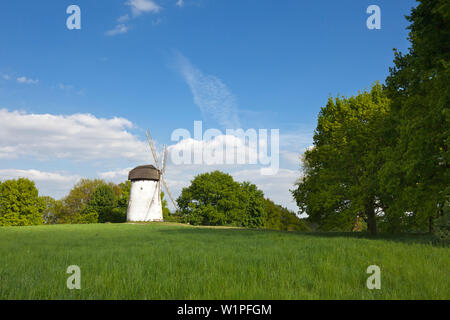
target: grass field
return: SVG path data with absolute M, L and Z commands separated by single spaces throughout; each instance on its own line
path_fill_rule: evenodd
M 320 234 L 217 228 L 205 228 L 160 223 L 148 224 L 61 225 L 26 227 L 0 227 L 0 299 L 450 299 L 450 248 L 431 246 L 428 236 L 399 236 L 371 238 L 356 234 Z M 381 290 L 370 290 L 366 288 L 367 267 L 374 264 L 381 268 Z M 81 290 L 69 290 L 66 286 L 68 265 L 78 265 L 81 269 Z

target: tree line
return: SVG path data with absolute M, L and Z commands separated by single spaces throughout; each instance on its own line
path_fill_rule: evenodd
M 410 49 L 405 55 L 394 49 L 394 61 L 384 85 L 375 83 L 370 90 L 362 92 L 355 96 L 330 98 L 319 114 L 312 147 L 304 153 L 302 161 L 303 174 L 292 193 L 302 211 L 308 214 L 310 221 L 318 224 L 321 230 L 352 231 L 358 221 L 374 235 L 379 231 L 388 232 L 439 232 L 448 239 L 449 221 L 449 160 L 448 145 L 449 141 L 450 47 L 450 2 L 445 0 L 422 0 L 408 17 Z
M 56 200 L 48 196 L 40 196 L 34 182 L 24 178 L 0 182 L 0 225 L 7 226 L 18 226 L 48 224 L 80 224 L 104 222 L 126 222 L 126 212 L 130 190 L 130 185 L 129 181 L 120 184 L 108 183 L 99 179 L 82 179 L 74 185 L 67 196 L 60 200 Z
M 162 191 L 161 195 L 164 221 L 186 223 L 198 225 L 230 226 L 252 228 L 265 228 L 279 230 L 286 230 L 309 231 L 308 225 L 293 212 L 274 203 L 270 200 L 265 198 L 263 193 L 254 185 L 248 182 L 241 183 L 235 182 L 231 176 L 219 171 L 197 175 L 188 187 L 184 188 L 181 195 L 177 200 L 180 210 L 172 214 L 169 210 Z M 98 179 L 82 179 L 74 185 L 67 196 L 60 200 L 56 200 L 48 196 L 40 196 L 34 182 L 25 178 L 0 182 L 0 226 L 21 226 L 47 224 L 63 224 L 114 223 L 126 222 L 126 214 L 130 194 L 131 182 L 127 181 L 117 184 Z
M 299 218 L 295 213 L 275 203 L 269 199 L 265 198 L 263 192 L 254 185 L 246 181 L 240 183 L 234 180 L 231 175 L 218 171 L 214 171 L 207 173 L 199 174 L 192 180 L 190 186 L 183 189 L 177 201 L 179 209 L 171 218 L 175 221 L 188 223 L 196 225 L 232 226 L 250 228 L 265 228 L 278 230 L 301 231 L 310 231 L 309 227 L 304 220 Z

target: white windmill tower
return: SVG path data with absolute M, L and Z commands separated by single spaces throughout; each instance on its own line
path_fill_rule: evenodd
M 129 172 L 128 180 L 131 180 L 131 185 L 130 194 L 127 212 L 127 221 L 163 221 L 162 207 L 161 202 L 161 181 L 167 193 L 175 208 L 178 209 L 178 208 L 168 188 L 163 176 L 164 176 L 167 154 L 167 150 L 165 146 L 163 150 L 161 168 L 160 166 L 155 148 L 149 132 L 147 131 L 147 138 L 155 163 L 156 167 L 152 165 L 145 165 L 136 167 Z

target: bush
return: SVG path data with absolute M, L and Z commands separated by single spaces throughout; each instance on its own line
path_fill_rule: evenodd
M 88 210 L 84 210 L 81 214 L 76 215 L 76 217 L 72 222 L 72 223 L 79 224 L 87 224 L 98 223 L 99 214 L 97 212 Z
M 100 223 L 110 222 L 113 223 L 121 223 L 126 222 L 127 214 L 126 208 L 102 208 L 104 209 L 100 210 L 99 219 L 98 219 Z

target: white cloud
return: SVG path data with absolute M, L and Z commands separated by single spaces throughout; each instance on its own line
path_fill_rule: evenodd
M 37 84 L 39 81 L 40 80 L 28 78 L 24 76 L 16 78 L 17 82 L 24 84 Z
M 122 23 L 124 23 L 130 20 L 130 18 L 128 14 L 126 14 L 122 16 L 117 19 L 117 22 Z
M 121 169 L 98 173 L 98 176 L 103 179 L 116 182 L 126 180 L 128 176 L 128 173 L 132 170 L 131 166 L 130 168 Z
M 154 13 L 158 13 L 161 9 L 161 7 L 152 0 L 130 0 L 125 3 L 125 4 L 131 7 L 132 12 L 134 16 L 141 15 L 139 14 L 146 13 L 150 13 L 148 12 Z
M 155 1 L 151 0 L 129 0 L 124 4 L 131 8 L 132 16 L 136 17 L 144 13 L 153 13 L 155 14 L 161 11 L 162 9 Z M 105 32 L 105 35 L 109 36 L 113 36 L 127 33 L 130 29 L 129 25 L 125 24 L 131 20 L 130 14 L 126 14 L 121 16 L 117 20 L 118 24 L 112 29 Z M 155 20 L 157 21 L 152 23 L 155 25 L 160 23 L 160 19 Z
M 180 53 L 177 53 L 175 58 L 177 69 L 183 77 L 186 82 L 189 86 L 193 95 L 195 104 L 199 107 L 204 117 L 209 117 L 217 121 L 223 127 L 232 129 L 241 127 L 238 115 L 238 110 L 235 98 L 224 83 L 217 76 L 207 75 L 203 74 L 199 69 L 192 65 L 190 61 Z
M 0 109 L 0 155 L 0 159 L 12 159 L 26 156 L 41 160 L 49 159 L 92 160 L 118 158 L 140 161 L 148 158 L 148 146 L 127 130 L 132 128 L 132 123 L 126 119 L 117 117 L 109 119 L 98 118 L 90 114 L 57 115 L 47 114 L 32 114 L 23 112 Z
M 81 177 L 97 177 L 118 183 L 127 179 L 131 166 L 152 163 L 148 145 L 131 132 L 133 125 L 129 120 L 122 118 L 99 118 L 90 114 L 57 115 L 49 114 L 37 114 L 0 109 L 0 160 L 20 159 L 22 164 L 30 160 L 36 165 L 36 160 L 63 161 L 65 170 L 77 171 L 73 173 L 49 172 L 34 170 L 0 169 L 0 179 L 27 177 L 35 181 L 43 194 L 59 197 L 66 195 L 76 181 Z M 297 210 L 289 191 L 300 174 L 299 170 L 280 168 L 276 175 L 266 176 L 261 175 L 260 164 L 229 165 L 209 164 L 176 165 L 170 161 L 170 152 L 166 172 L 166 180 L 172 193 L 177 197 L 183 188 L 188 186 L 195 175 L 216 170 L 228 172 L 237 180 L 242 181 L 246 180 L 257 185 L 265 194 L 276 202 L 293 210 Z M 199 141 L 200 146 L 210 155 L 219 146 L 238 146 L 236 151 L 240 154 L 257 155 L 257 150 L 247 144 L 239 137 L 222 134 L 209 141 Z M 194 139 L 185 139 L 168 147 L 168 151 L 191 151 Z M 282 156 L 296 158 L 294 153 L 282 152 Z M 102 160 L 105 164 L 100 170 L 95 164 Z M 67 160 L 79 163 L 74 168 Z M 288 140 L 298 141 L 292 137 Z
M 168 161 L 174 159 L 183 158 L 184 153 L 190 155 L 191 163 L 195 163 L 194 155 L 195 151 L 202 155 L 203 160 L 202 164 L 206 165 L 211 164 L 226 164 L 227 154 L 232 156 L 233 162 L 227 164 L 236 164 L 237 159 L 244 159 L 243 164 L 256 164 L 258 160 L 258 150 L 256 140 L 253 145 L 249 143 L 245 143 L 244 137 L 239 137 L 231 135 L 222 134 L 216 136 L 210 140 L 195 140 L 191 138 L 181 140 L 175 144 L 168 147 Z M 183 164 L 187 164 L 183 160 Z M 220 153 L 223 155 L 219 157 Z
M 178 0 L 176 4 L 176 6 L 181 7 L 184 5 L 184 0 Z
M 64 175 L 59 173 L 45 172 L 37 170 L 32 169 L 28 170 L 14 169 L 0 169 L 0 178 L 1 180 L 21 178 L 28 178 L 34 181 L 43 182 L 41 181 L 60 183 L 67 183 L 76 181 L 81 177 L 77 175 Z
M 78 175 L 74 175 L 62 173 L 48 172 L 41 171 L 32 169 L 28 170 L 14 169 L 0 169 L 0 181 L 11 179 L 23 178 L 27 178 L 34 181 L 39 191 L 39 195 L 50 195 L 56 198 L 61 198 L 67 194 L 72 187 L 81 177 Z
M 105 34 L 109 36 L 112 36 L 120 34 L 124 34 L 128 32 L 129 31 L 129 27 L 127 25 L 123 24 L 118 24 L 114 29 L 108 30 Z
M 4 74 L 2 75 L 3 79 L 8 80 L 12 79 L 11 78 L 8 74 Z
M 298 152 L 282 151 L 284 152 L 281 152 L 282 157 L 289 163 L 293 165 L 299 166 L 300 164 L 301 154 Z

